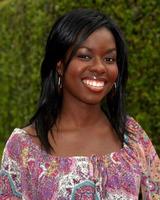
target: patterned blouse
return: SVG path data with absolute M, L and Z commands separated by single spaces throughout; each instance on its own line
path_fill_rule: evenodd
M 101 156 L 94 155 L 90 156 L 82 156 L 60 157 L 48 154 L 32 141 L 31 137 L 24 130 L 17 128 L 14 130 L 8 141 L 4 150 L 0 174 L 0 200 L 16 200 L 20 199 L 27 200 L 137 200 L 141 189 L 142 195 L 144 200 L 160 200 L 160 161 L 150 140 L 144 131 L 136 121 L 132 118 L 128 118 L 126 125 L 131 137 L 127 137 L 122 149 L 117 152 Z

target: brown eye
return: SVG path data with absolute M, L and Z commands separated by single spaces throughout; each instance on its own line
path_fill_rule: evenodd
M 87 61 L 91 59 L 91 56 L 87 55 L 82 54 L 84 55 L 78 55 L 78 56 L 80 59 L 85 61 L 86 60 Z
M 112 64 L 117 60 L 115 58 L 111 57 L 107 57 L 103 60 L 107 63 Z

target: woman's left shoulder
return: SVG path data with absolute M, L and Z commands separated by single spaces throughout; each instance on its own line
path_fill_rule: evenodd
M 151 140 L 145 131 L 139 123 L 132 117 L 128 116 L 126 122 L 126 128 L 130 136 L 131 139 L 132 137 L 133 141 L 135 141 L 137 143 L 141 144 L 145 146 L 147 145 L 148 146 L 151 142 Z
M 149 139 L 149 138 L 145 131 L 142 127 L 133 117 L 127 116 L 126 124 L 126 128 L 129 133 L 136 139 L 137 137 L 137 139 L 144 138 Z
M 153 152 L 155 152 L 155 150 L 151 140 L 148 135 L 138 122 L 132 117 L 127 117 L 126 126 L 126 128 L 129 134 L 130 142 L 132 145 L 133 146 L 138 150 L 138 149 L 142 151 L 143 150 L 145 154 Z
M 138 133 L 143 133 L 144 131 L 140 124 L 132 117 L 131 116 L 127 116 L 126 123 L 126 127 L 128 131 L 134 134 L 135 133 L 140 132 Z

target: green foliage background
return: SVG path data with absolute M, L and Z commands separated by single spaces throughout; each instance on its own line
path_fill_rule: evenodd
M 0 61 L 0 150 L 0 156 L 6 140 L 14 128 L 23 126 L 32 115 L 36 108 L 36 105 L 39 94 L 39 74 L 40 64 L 43 58 L 45 44 L 49 30 L 56 18 L 62 14 L 75 8 L 82 7 L 94 8 L 102 11 L 113 18 L 121 28 L 128 44 L 129 56 L 129 78 L 127 92 L 127 101 L 128 113 L 138 120 L 151 138 L 159 154 L 160 152 L 160 58 L 159 60 L 160 51 L 160 0 L 83 0 L 63 0 L 59 1 L 55 0 L 24 0 L 0 0 L 0 21 L 1 25 L 0 32 L 0 46 L 1 50 Z

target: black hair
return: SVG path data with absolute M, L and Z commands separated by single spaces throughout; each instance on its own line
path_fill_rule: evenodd
M 52 129 L 56 122 L 61 111 L 62 104 L 63 94 L 59 92 L 58 81 L 58 75 L 56 70 L 58 61 L 65 60 L 65 71 L 69 63 L 82 43 L 86 40 L 89 35 L 99 28 L 104 27 L 111 31 L 115 39 L 117 52 L 117 63 L 119 74 L 116 83 L 117 86 L 114 92 L 111 90 L 104 99 L 102 103 L 102 108 L 116 132 L 122 142 L 124 142 L 124 134 L 126 130 L 125 123 L 126 123 L 125 100 L 125 89 L 127 80 L 128 72 L 127 51 L 124 39 L 120 30 L 117 26 L 110 18 L 103 14 L 98 11 L 89 9 L 76 9 L 66 14 L 58 19 L 54 24 L 49 34 L 46 46 L 44 59 L 41 66 L 41 92 L 37 111 L 31 119 L 30 123 L 35 125 L 36 132 L 39 139 L 42 145 L 48 153 L 52 148 L 48 140 L 48 134 Z M 69 57 L 66 61 L 66 55 L 69 49 L 72 49 Z

